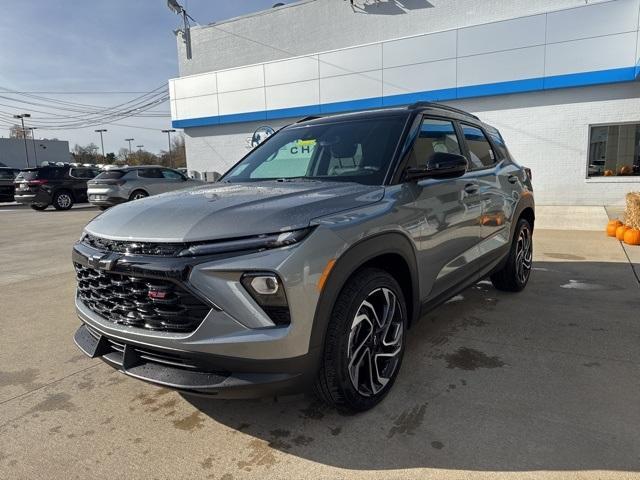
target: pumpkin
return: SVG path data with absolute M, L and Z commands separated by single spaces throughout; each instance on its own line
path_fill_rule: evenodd
M 614 172 L 612 170 L 608 169 L 609 170 L 605 170 L 604 175 L 605 176 L 614 176 Z
M 626 244 L 633 245 L 640 245 L 640 230 L 638 229 L 629 229 L 625 232 L 624 237 L 624 241 Z
M 609 221 L 606 229 L 607 235 L 611 237 L 615 237 L 616 235 L 616 231 L 618 227 L 623 225 L 621 221 L 619 220 L 613 220 Z
M 616 238 L 621 241 L 623 241 L 625 232 L 631 228 L 625 225 L 620 225 L 622 226 L 617 227 L 616 232 Z
M 633 173 L 633 169 L 631 166 L 627 165 L 624 166 L 620 168 L 620 175 L 626 176 L 627 175 L 632 175 Z

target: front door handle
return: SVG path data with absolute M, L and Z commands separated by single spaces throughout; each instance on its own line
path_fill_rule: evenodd
M 479 189 L 479 185 L 474 183 L 470 183 L 466 185 L 465 184 L 464 190 L 467 194 L 472 195 L 477 193 Z

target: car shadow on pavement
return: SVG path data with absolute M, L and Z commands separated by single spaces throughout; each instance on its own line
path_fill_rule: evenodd
M 488 281 L 480 282 L 426 316 L 409 331 L 406 354 L 398 380 L 385 400 L 370 412 L 347 416 L 309 397 L 279 400 L 227 401 L 185 397 L 190 403 L 214 420 L 249 435 L 264 446 L 327 465 L 351 469 L 383 470 L 422 467 L 482 471 L 591 470 L 640 471 L 640 402 L 640 321 L 640 290 L 628 264 L 574 261 L 536 262 L 528 288 L 520 294 L 497 292 Z

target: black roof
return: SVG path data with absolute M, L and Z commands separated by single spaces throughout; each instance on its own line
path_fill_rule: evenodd
M 432 111 L 442 113 L 450 117 L 471 119 L 477 122 L 481 120 L 476 116 L 466 111 L 451 106 L 433 102 L 421 102 L 423 101 L 404 106 L 385 107 L 368 110 L 353 112 L 312 116 L 308 116 L 299 120 L 294 124 L 304 124 L 308 125 L 329 123 L 338 120 L 353 120 L 380 117 L 403 116 L 409 116 L 417 112 Z

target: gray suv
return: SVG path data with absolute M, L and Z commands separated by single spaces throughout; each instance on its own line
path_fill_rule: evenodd
M 250 152 L 214 185 L 161 195 L 114 207 L 90 222 L 72 251 L 77 277 L 76 309 L 82 324 L 75 334 L 76 344 L 90 357 L 98 357 L 130 376 L 189 393 L 228 398 L 290 393 L 312 388 L 324 401 L 355 412 L 371 408 L 388 393 L 400 369 L 407 337 L 422 314 L 487 276 L 498 289 L 514 292 L 524 289 L 531 273 L 534 208 L 530 171 L 515 163 L 498 131 L 468 113 L 441 104 L 419 103 L 412 106 L 305 119 L 285 127 Z
M 136 166 L 132 167 L 111 168 L 102 172 L 92 180 L 88 182 L 88 198 L 90 203 L 99 207 L 106 208 L 120 203 L 174 190 L 187 188 L 203 184 L 204 182 L 192 179 L 177 170 L 158 166 Z

